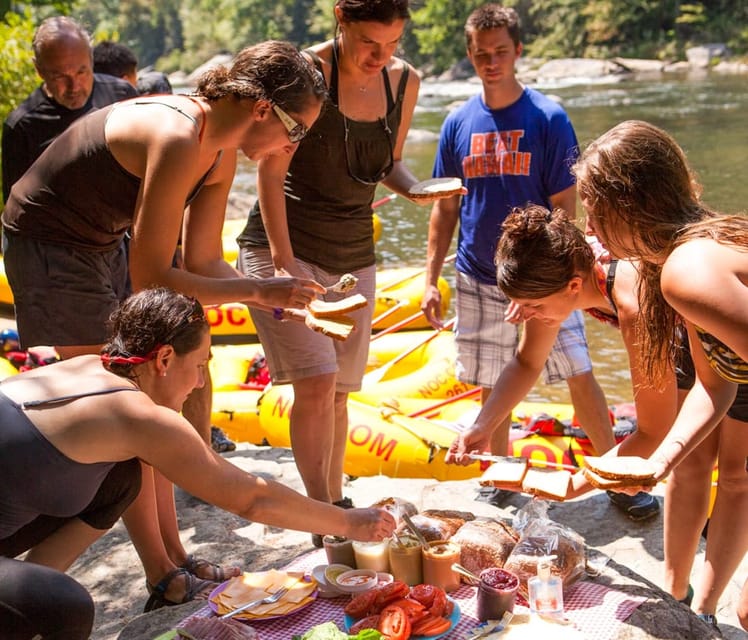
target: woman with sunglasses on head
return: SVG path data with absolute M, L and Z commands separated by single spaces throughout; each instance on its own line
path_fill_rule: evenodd
M 303 52 L 324 76 L 330 94 L 322 114 L 292 155 L 276 155 L 261 159 L 258 180 L 259 201 L 250 213 L 247 226 L 239 238 L 241 270 L 247 275 L 265 277 L 285 273 L 313 278 L 325 286 L 336 282 L 342 274 L 353 273 L 358 279 L 356 291 L 373 303 L 375 294 L 375 255 L 371 206 L 378 183 L 405 197 L 417 181 L 402 161 L 403 147 L 417 99 L 419 76 L 409 64 L 394 55 L 409 17 L 408 0 L 337 0 L 334 9 L 338 29 L 334 38 Z M 359 390 L 367 359 L 373 304 L 352 313 L 357 328 L 344 343 L 309 331 L 301 322 L 279 322 L 269 313 L 254 309 L 252 316 L 265 351 L 273 383 L 293 383 L 294 397 L 290 429 L 294 456 L 309 496 L 345 507 L 351 503 L 342 493 L 343 464 L 348 425 L 346 404 L 348 392 Z M 332 301 L 344 296 L 330 292 L 325 298 Z M 321 547 L 320 536 L 314 536 L 314 543 Z
M 278 306 L 302 308 L 324 289 L 312 280 L 289 277 L 250 280 L 223 260 L 221 237 L 227 200 L 235 172 L 237 150 L 254 160 L 293 153 L 299 129 L 310 126 L 317 118 L 327 91 L 313 67 L 288 43 L 271 41 L 243 49 L 228 67 L 216 67 L 202 76 L 193 95 L 144 96 L 107 107 L 82 117 L 57 138 L 12 189 L 3 213 L 5 267 L 14 296 L 17 325 L 23 346 L 52 345 L 64 359 L 85 353 L 98 353 L 107 336 L 106 320 L 128 293 L 128 274 L 134 291 L 149 286 L 165 286 L 196 297 L 205 305 L 239 300 L 272 308 Z M 179 539 L 171 484 L 155 473 L 145 473 L 143 492 L 124 516 L 132 540 L 145 539 L 156 546 L 143 559 L 148 584 L 168 586 L 167 602 L 180 602 L 190 590 L 186 576 L 173 580 L 177 566 L 202 579 L 221 580 L 238 572 L 188 557 Z M 202 427 L 210 428 L 210 381 L 191 396 L 185 412 L 207 442 Z M 173 261 L 181 231 L 184 269 L 175 267 Z M 123 239 L 128 230 L 131 234 L 128 257 Z
M 252 521 L 279 527 L 325 532 L 363 540 L 380 540 L 390 535 L 396 522 L 387 511 L 373 508 L 344 511 L 306 497 L 281 484 L 246 473 L 211 450 L 179 412 L 188 394 L 203 385 L 210 355 L 209 326 L 198 301 L 165 288 L 146 289 L 128 298 L 112 316 L 112 333 L 100 356 L 84 355 L 16 375 L 0 383 L 0 410 L 3 422 L 0 438 L 0 626 L 4 640 L 36 638 L 74 640 L 89 638 L 93 616 L 93 603 L 81 585 L 62 575 L 85 549 L 112 526 L 141 488 L 141 460 L 196 497 Z M 12 559 L 28 550 L 25 561 Z
M 686 482 L 692 459 L 713 437 L 713 431 L 735 403 L 738 387 L 748 382 L 748 216 L 719 216 L 700 200 L 700 188 L 679 145 L 668 133 L 644 121 L 625 121 L 605 133 L 587 148 L 575 168 L 581 200 L 587 213 L 588 224 L 614 257 L 637 259 L 641 264 L 641 283 L 638 293 L 641 316 L 638 334 L 644 355 L 643 370 L 656 385 L 663 377 L 678 345 L 679 330 L 685 327 L 693 361 L 695 380 L 666 436 L 651 457 L 660 479 L 671 473 L 678 482 Z M 718 571 L 718 565 L 739 564 L 748 548 L 747 508 L 745 499 L 748 483 L 748 440 L 738 427 L 748 421 L 744 405 L 742 421 L 719 434 L 719 488 L 707 535 L 711 543 L 719 534 L 724 545 L 714 544 L 714 558 L 707 553 L 705 575 L 693 599 L 693 609 L 713 623 L 718 598 L 730 576 Z M 676 598 L 686 598 L 688 575 L 674 562 L 669 589 Z M 741 623 L 747 628 L 748 588 L 743 589 L 740 606 Z M 683 548 L 682 531 L 674 531 L 671 543 Z M 723 455 L 733 463 L 723 467 Z

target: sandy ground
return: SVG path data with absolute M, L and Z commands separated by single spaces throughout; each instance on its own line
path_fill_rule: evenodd
M 178 509 L 182 539 L 188 551 L 215 561 L 240 564 L 246 568 L 261 569 L 282 566 L 298 554 L 312 549 L 309 534 L 273 528 L 245 521 L 236 516 L 219 510 L 177 490 Z M 581 534 L 592 549 L 639 574 L 656 585 L 662 585 L 662 516 L 645 523 L 633 523 L 611 506 L 605 494 L 597 493 L 552 507 L 550 514 L 553 519 L 569 526 Z M 96 602 L 96 621 L 92 640 L 115 640 L 125 625 L 140 613 L 147 597 L 140 563 L 120 523 L 100 540 L 72 567 L 71 574 L 90 590 Z M 418 479 L 394 479 L 381 477 L 351 479 L 345 491 L 358 505 L 370 504 L 383 497 L 398 496 L 411 500 L 418 508 L 452 508 L 471 511 L 477 515 L 511 517 L 529 498 L 518 494 L 511 497 L 501 509 L 472 500 L 478 486 L 476 480 L 446 482 Z M 290 450 L 241 444 L 238 449 L 224 456 L 245 470 L 278 480 L 298 490 L 303 490 Z M 724 638 L 747 639 L 748 635 L 740 629 L 734 612 L 743 578 L 748 574 L 748 560 L 744 562 L 722 597 L 717 614 Z M 703 560 L 703 549 L 694 566 L 694 578 Z

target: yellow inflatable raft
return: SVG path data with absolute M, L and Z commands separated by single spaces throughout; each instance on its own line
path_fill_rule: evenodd
M 374 330 L 401 325 L 405 328 L 414 329 L 429 327 L 428 323 L 420 310 L 420 303 L 423 292 L 423 269 L 411 267 L 384 269 L 377 272 L 376 304 L 373 312 Z M 211 326 L 211 332 L 216 342 L 231 342 L 255 340 L 256 330 L 248 310 L 244 304 L 237 303 L 219 305 L 206 307 L 206 316 Z M 443 305 L 443 314 L 447 313 L 451 298 L 451 290 L 445 278 L 440 278 L 439 283 Z
M 222 234 L 222 242 L 224 259 L 231 264 L 235 265 L 237 260 L 239 249 L 236 239 L 244 229 L 248 221 L 244 218 L 239 219 L 225 219 Z M 374 235 L 374 242 L 378 241 L 382 233 L 382 225 L 380 217 L 375 213 L 372 216 Z M 374 205 L 383 204 L 394 198 L 386 197 L 373 203 Z

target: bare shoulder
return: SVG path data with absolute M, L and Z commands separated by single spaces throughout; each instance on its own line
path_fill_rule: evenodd
M 148 145 L 155 143 L 164 144 L 183 144 L 198 147 L 196 132 L 199 131 L 204 113 L 200 106 L 188 97 L 179 95 L 166 95 L 162 96 L 146 96 L 120 103 L 112 111 L 107 120 L 105 131 L 107 141 L 111 144 L 121 143 L 131 145 L 138 142 Z
M 420 75 L 417 69 L 405 60 L 393 56 L 387 68 L 394 83 L 399 82 L 402 75 L 407 68 L 408 72 L 408 78 L 407 89 L 410 90 L 414 87 L 419 87 L 420 83 Z
M 689 241 L 675 248 L 667 258 L 662 268 L 662 283 L 663 289 L 695 288 L 717 284 L 735 272 L 736 259 L 742 254 L 745 262 L 748 257 L 748 253 L 739 251 L 736 247 L 720 243 L 710 238 L 698 238 Z
M 638 290 L 638 267 L 634 262 L 627 260 L 618 260 L 616 267 L 615 277 L 613 291 L 614 300 L 620 317 L 625 316 L 635 317 L 639 313 Z

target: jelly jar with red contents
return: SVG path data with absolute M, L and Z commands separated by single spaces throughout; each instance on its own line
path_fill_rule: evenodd
M 477 606 L 476 611 L 478 619 L 482 621 L 500 619 L 506 611 L 513 611 L 516 596 L 519 586 L 519 578 L 513 573 L 502 568 L 493 567 L 482 570 L 479 576 L 480 580 L 477 595 Z

